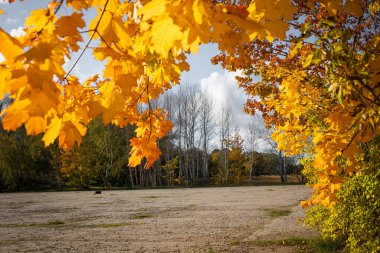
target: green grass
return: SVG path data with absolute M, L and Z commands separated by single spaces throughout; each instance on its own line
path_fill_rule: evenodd
M 306 238 L 295 236 L 287 239 L 281 240 L 265 240 L 251 241 L 246 243 L 258 246 L 265 247 L 276 245 L 277 246 L 286 246 L 297 247 L 299 250 L 299 252 L 328 253 L 337 253 L 341 252 L 344 248 L 344 242 L 340 241 L 335 241 L 327 239 L 317 238 Z
M 287 216 L 291 214 L 291 210 L 282 208 L 275 209 L 275 208 L 273 209 L 264 209 L 266 213 L 266 215 L 272 218 L 283 217 L 283 216 Z
M 111 205 L 116 203 L 114 202 L 101 202 L 99 203 L 95 203 L 93 204 L 100 205 Z
M 150 195 L 149 196 L 145 196 L 142 198 L 153 199 L 160 198 L 158 196 Z
M 210 247 L 207 251 L 207 253 L 219 253 L 222 252 L 218 250 L 214 250 L 214 249 Z
M 237 240 L 232 240 L 230 243 L 230 245 L 235 246 L 235 245 L 239 245 L 241 243 Z
M 133 215 L 129 218 L 134 219 L 142 219 L 154 217 L 153 216 L 152 214 L 135 214 Z
M 256 241 L 248 241 L 245 243 L 254 245 L 258 246 L 265 247 L 276 245 L 280 245 L 284 244 L 282 242 L 284 241 L 280 240 L 260 240 Z
M 65 224 L 64 221 L 60 220 L 52 220 L 54 221 L 50 221 L 47 223 L 33 223 L 15 224 L 0 224 L 0 227 L 16 228 L 27 227 L 47 227 L 52 226 L 63 225 Z
M 113 223 L 109 224 L 98 224 L 94 225 L 95 227 L 104 228 L 108 228 L 121 227 L 128 226 L 131 224 L 129 223 Z
M 49 225 L 61 225 L 65 224 L 64 221 L 60 220 L 52 220 L 54 221 L 50 221 L 50 222 L 46 224 Z
M 12 245 L 16 245 L 20 244 L 20 241 L 18 240 L 0 240 L 0 247 Z

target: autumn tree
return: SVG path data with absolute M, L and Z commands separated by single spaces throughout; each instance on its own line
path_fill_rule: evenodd
M 229 174 L 229 148 L 226 146 L 232 136 L 233 132 L 233 118 L 231 108 L 224 104 L 220 109 L 219 114 L 219 119 L 218 126 L 219 124 L 218 135 L 220 148 L 219 157 L 219 171 L 220 183 L 226 182 L 228 178 Z
M 367 173 L 365 169 L 365 162 L 357 158 L 362 153 L 360 145 L 373 139 L 379 132 L 379 97 L 380 93 L 379 72 L 379 28 L 379 1 L 336 1 L 332 2 L 296 1 L 295 6 L 298 10 L 289 23 L 291 28 L 287 37 L 270 40 L 256 40 L 250 43 L 240 43 L 234 52 L 223 53 L 213 60 L 234 71 L 241 69 L 244 73 L 239 79 L 240 84 L 250 96 L 245 110 L 253 115 L 257 110 L 261 111 L 268 127 L 275 127 L 272 137 L 278 142 L 278 148 L 290 155 L 308 154 L 308 159 L 304 160 L 305 172 L 311 179 L 314 189 L 313 197 L 303 204 L 312 208 L 327 208 L 325 219 L 331 223 L 320 223 L 337 229 L 341 223 L 327 219 L 333 215 L 335 220 L 344 219 L 341 209 L 348 210 L 345 205 L 356 205 L 345 201 L 348 197 L 340 188 L 350 187 L 357 176 Z M 353 243 L 357 239 L 354 231 L 340 227 L 344 232 L 339 235 L 346 238 L 352 250 L 359 248 L 375 252 L 379 243 L 372 243 L 370 248 L 363 240 L 358 244 Z M 362 223 L 370 230 L 372 223 Z M 256 75 L 261 76 L 260 81 L 252 77 Z M 372 240 L 376 235 L 372 233 L 368 240 Z M 374 205 L 364 212 L 374 209 L 377 204 Z M 338 229 L 330 234 L 338 235 Z M 363 195 L 367 190 L 361 189 Z M 319 212 L 319 218 L 324 216 Z
M 204 179 L 208 181 L 209 177 L 209 155 L 210 141 L 214 134 L 214 129 L 216 126 L 214 116 L 214 104 L 212 99 L 206 94 L 202 92 L 201 96 L 200 111 L 200 117 L 199 121 L 200 127 L 200 131 L 201 133 L 200 138 L 203 155 L 202 175 Z
M 226 147 L 229 151 L 228 153 L 228 157 L 229 165 L 228 174 L 226 177 L 227 180 L 232 183 L 240 183 L 246 171 L 245 164 L 246 160 L 246 156 L 244 150 L 243 144 L 243 140 L 237 130 L 235 130 L 235 134 L 229 139 L 228 139 L 226 143 Z
M 249 177 L 250 175 L 250 180 L 252 180 L 253 170 L 253 166 L 255 158 L 254 155 L 255 150 L 256 152 L 258 142 L 258 138 L 257 134 L 255 130 L 256 127 L 254 123 L 252 121 L 249 125 L 248 132 L 248 155 L 250 166 L 250 170 Z

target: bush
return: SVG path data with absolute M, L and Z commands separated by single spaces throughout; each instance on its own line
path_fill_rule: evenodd
M 327 208 L 320 205 L 313 206 L 307 210 L 306 224 L 317 228 L 321 233 L 324 238 L 330 238 L 334 240 L 344 240 L 348 249 L 352 252 L 380 252 L 380 158 L 380 137 L 376 137 L 370 142 L 362 145 L 363 153 L 358 159 L 361 163 L 361 170 L 355 175 L 351 177 L 343 184 L 338 193 L 339 202 L 331 208 Z

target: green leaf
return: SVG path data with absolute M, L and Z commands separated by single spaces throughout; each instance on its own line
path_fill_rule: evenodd
M 337 96 L 339 102 L 342 106 L 343 107 L 344 107 L 343 102 L 343 97 L 344 99 L 342 86 L 339 86 L 339 90 Z
M 307 56 L 305 56 L 307 57 L 303 59 L 302 63 L 302 67 L 305 68 L 309 66 L 312 62 L 314 56 L 314 52 L 313 52 Z
M 302 47 L 302 41 L 297 42 L 296 44 L 290 52 L 290 58 L 294 57 Z
M 318 64 L 322 61 L 325 60 L 326 56 L 326 51 L 321 48 L 317 48 L 314 54 L 313 61 L 313 63 Z
M 342 42 L 338 42 L 336 43 L 335 43 L 333 47 L 334 49 L 334 53 L 338 54 L 343 51 L 343 47 Z

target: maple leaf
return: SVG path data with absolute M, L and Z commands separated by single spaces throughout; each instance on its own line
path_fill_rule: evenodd
M 45 145 L 46 146 L 47 146 L 53 143 L 57 137 L 58 137 L 61 130 L 62 123 L 62 119 L 61 119 L 57 117 L 53 118 L 47 128 L 47 130 L 44 135 L 42 139 L 44 141 Z
M 47 43 L 39 43 L 37 46 L 30 49 L 16 58 L 16 60 L 20 60 L 24 58 L 29 62 L 35 62 L 42 63 L 47 59 L 49 59 L 52 55 L 52 45 L 51 45 Z
M 155 51 L 165 57 L 167 57 L 170 50 L 173 46 L 175 42 L 183 37 L 182 33 L 179 26 L 175 25 L 170 17 L 167 17 L 154 22 L 151 29 L 152 43 Z
M 165 0 L 153 0 L 143 6 L 138 12 L 138 15 L 142 15 L 142 21 L 145 21 L 151 19 L 156 16 L 161 16 L 165 14 L 166 14 L 166 5 L 169 4 L 169 1 Z
M 28 135 L 36 135 L 40 133 L 45 132 L 46 128 L 46 121 L 43 117 L 39 116 L 31 116 L 33 117 L 29 117 L 25 124 L 26 130 Z
M 1 28 L 0 29 L 0 53 L 4 56 L 6 60 L 12 62 L 14 57 L 23 53 L 23 50 L 20 42 L 16 39 L 12 37 Z
M 87 2 L 82 0 L 66 0 L 67 7 L 73 7 L 74 10 L 78 10 L 87 9 L 89 6 Z
M 77 121 L 76 117 L 73 115 L 65 114 L 64 119 L 62 122 L 61 130 L 59 136 L 59 143 L 62 148 L 67 150 L 71 148 L 76 144 L 80 145 L 82 141 L 82 137 L 86 134 L 87 128 Z
M 2 121 L 3 126 L 5 130 L 15 130 L 23 124 L 29 117 L 28 113 L 27 108 L 31 103 L 29 99 L 26 99 L 22 100 L 16 100 L 0 114 L 0 117 L 5 115 L 5 116 Z
M 345 4 L 345 8 L 347 12 L 354 15 L 354 16 L 359 17 L 363 15 L 363 10 L 361 5 L 362 1 L 358 0 L 347 0 Z

